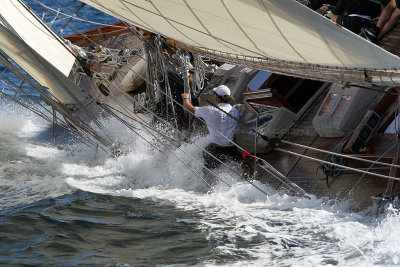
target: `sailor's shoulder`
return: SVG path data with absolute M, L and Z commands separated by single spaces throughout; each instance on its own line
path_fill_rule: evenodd
M 212 115 L 219 112 L 218 108 L 208 105 L 206 106 L 196 107 L 195 110 L 195 115 L 201 117 L 205 117 L 214 116 Z
M 236 105 L 235 105 L 233 106 L 232 107 L 231 111 L 236 114 L 236 113 L 238 114 L 241 112 L 239 111 L 240 109 L 241 108 Z

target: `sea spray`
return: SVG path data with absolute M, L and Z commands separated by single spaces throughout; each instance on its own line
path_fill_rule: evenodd
M 34 138 L 51 126 L 48 122 L 31 118 L 23 109 L 19 109 L 12 105 L 2 107 L 10 112 L 3 112 L 0 121 L 4 125 L 0 139 L 2 158 L 0 173 L 2 223 L 0 227 L 0 234 L 7 242 L 8 250 L 0 241 L 0 261 L 10 263 L 11 259 L 27 264 L 26 257 L 36 259 L 36 264 L 54 263 L 63 264 L 69 259 L 71 264 L 105 264 L 123 262 L 132 264 L 159 263 L 166 259 L 165 264 L 184 262 L 194 264 L 238 266 L 312 266 L 331 265 L 354 266 L 393 265 L 399 264 L 399 247 L 396 236 L 400 225 L 400 217 L 395 209 L 390 208 L 378 217 L 370 215 L 365 211 L 355 213 L 350 211 L 347 204 L 313 196 L 309 199 L 287 195 L 257 181 L 253 182 L 267 193 L 268 197 L 221 166 L 217 171 L 221 177 L 229 182 L 230 186 L 217 182 L 212 189 L 205 188 L 202 182 L 173 155 L 156 151 L 144 141 L 126 130 L 114 120 L 107 121 L 105 130 L 127 148 L 125 154 L 115 159 L 71 139 Z M 180 149 L 192 154 L 197 160 L 202 161 L 201 150 L 190 142 L 172 150 L 192 168 L 201 174 L 202 166 L 186 156 Z M 22 244 L 31 244 L 33 251 L 46 257 L 33 256 L 23 249 Z M 154 234 L 130 243 L 147 231 L 149 224 Z M 205 146 L 206 138 L 197 136 L 194 140 L 201 146 Z M 185 236 L 176 242 L 176 234 L 186 232 Z M 18 225 L 17 232 L 11 231 L 8 225 Z M 59 245 L 59 238 L 68 243 L 67 247 Z M 125 244 L 115 251 L 112 244 Z M 179 253 L 168 252 L 168 246 L 172 246 L 171 251 L 182 251 Z M 97 260 L 91 261 L 88 255 L 93 255 Z M 113 240 L 110 245 L 104 235 Z M 191 249 L 184 253 L 182 246 Z M 62 253 L 62 257 L 53 257 L 58 253 Z

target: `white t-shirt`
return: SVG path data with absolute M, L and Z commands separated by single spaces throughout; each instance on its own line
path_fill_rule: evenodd
M 210 133 L 210 143 L 214 143 L 221 146 L 230 146 L 234 145 L 229 141 L 233 141 L 235 131 L 238 124 L 239 116 L 239 111 L 235 108 L 234 108 L 229 104 L 225 103 L 221 103 L 218 105 L 219 109 L 213 106 L 195 107 L 195 115 L 204 119 L 207 125 L 208 129 Z M 226 114 L 227 113 L 234 117 L 233 118 Z M 237 120 L 233 119 L 237 117 Z M 222 132 L 223 136 L 220 134 Z M 221 111 L 224 110 L 225 112 Z M 226 139 L 229 138 L 229 140 Z

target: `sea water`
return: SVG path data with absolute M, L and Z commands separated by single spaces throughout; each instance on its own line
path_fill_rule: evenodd
M 17 105 L 0 97 L 0 265 L 123 266 L 353 266 L 392 266 L 400 264 L 400 215 L 389 205 L 383 213 L 376 215 L 368 209 L 358 212 L 350 211 L 348 204 L 313 196 L 309 199 L 287 195 L 258 182 L 254 182 L 266 195 L 223 168 L 216 170 L 223 181 L 217 181 L 213 188 L 209 189 L 198 176 L 202 171 L 202 166 L 195 160 L 202 162 L 201 150 L 192 143 L 171 148 L 171 152 L 160 152 L 149 144 L 156 141 L 145 129 L 141 129 L 138 136 L 114 120 L 102 121 L 105 126 L 101 131 L 119 144 L 124 153 L 118 159 L 112 159 L 101 150 L 97 151 L 84 145 L 67 132 L 61 131 L 54 138 L 52 125 Z M 207 142 L 206 137 L 194 137 L 190 140 L 204 147 Z
M 311 196 L 311 199 L 286 195 L 260 183 L 255 182 L 268 196 L 221 168 L 218 173 L 229 185 L 219 182 L 211 190 L 176 157 L 186 161 L 189 167 L 200 172 L 201 166 L 188 158 L 182 150 L 201 160 L 201 153 L 196 145 L 187 144 L 173 150 L 174 154 L 157 152 L 143 138 L 153 138 L 143 130 L 140 138 L 113 120 L 107 121 L 105 132 L 124 145 L 127 152 L 117 159 L 113 159 L 80 143 L 66 132 L 61 132 L 55 140 L 52 135 L 51 125 L 17 105 L 1 100 L 0 112 L 0 265 L 96 265 L 165 266 L 169 265 L 282 266 L 314 266 L 331 265 L 350 266 L 395 265 L 400 264 L 400 246 L 398 240 L 400 232 L 400 217 L 397 212 L 389 207 L 380 216 L 372 215 L 367 210 L 360 212 L 351 212 L 346 204 Z M 206 145 L 205 137 L 198 137 L 194 140 L 200 145 Z

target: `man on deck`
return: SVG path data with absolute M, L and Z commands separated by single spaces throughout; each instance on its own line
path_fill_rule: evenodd
M 363 28 L 361 31 L 361 36 L 374 43 L 375 43 L 388 33 L 395 27 L 397 23 L 400 18 L 400 0 L 392 0 L 388 1 L 380 0 L 382 6 L 385 6 L 383 10 L 376 25 L 373 25 L 369 27 Z
M 185 107 L 197 117 L 204 119 L 210 134 L 209 145 L 204 149 L 212 155 L 211 157 L 208 153 L 203 152 L 203 156 L 205 160 L 205 167 L 212 169 L 218 167 L 221 163 L 214 159 L 215 157 L 224 162 L 228 159 L 232 159 L 234 160 L 238 159 L 238 152 L 237 147 L 233 145 L 234 134 L 238 125 L 239 117 L 239 111 L 230 104 L 233 99 L 229 88 L 223 84 L 213 89 L 216 101 L 219 105 L 215 106 L 210 105 L 201 107 L 196 107 L 191 104 L 189 100 L 189 94 L 187 93 L 182 94 Z
M 334 8 L 333 8 L 328 5 L 323 5 L 324 9 L 328 10 L 332 9 L 332 21 L 342 26 L 355 33 L 355 34 L 359 34 L 362 28 L 371 26 L 371 20 L 373 16 L 376 12 L 376 4 L 368 0 L 339 0 Z

